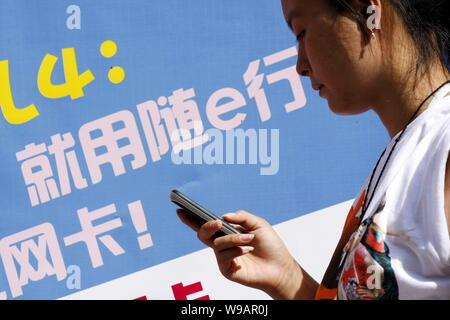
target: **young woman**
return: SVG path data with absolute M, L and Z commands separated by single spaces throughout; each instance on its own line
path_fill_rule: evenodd
M 297 38 L 299 46 L 297 70 L 299 74 L 310 78 L 313 88 L 320 91 L 320 96 L 327 99 L 330 109 L 338 115 L 359 114 L 370 109 L 376 112 L 392 139 L 381 156 L 350 209 L 340 240 L 323 279 L 320 285 L 299 266 L 270 225 L 264 219 L 242 210 L 224 215 L 224 219 L 245 230 L 245 234 L 224 236 L 212 240 L 211 236 L 222 227 L 220 221 L 210 222 L 198 227 L 181 209 L 177 211 L 181 220 L 196 231 L 200 240 L 215 251 L 219 268 L 226 278 L 244 285 L 263 290 L 276 299 L 450 299 L 450 74 L 447 66 L 449 54 L 449 10 L 444 0 L 282 0 L 283 12 L 288 25 Z

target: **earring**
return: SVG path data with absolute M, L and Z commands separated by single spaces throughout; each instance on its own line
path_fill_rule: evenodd
M 371 32 L 371 37 L 372 39 L 376 39 L 376 36 L 373 30 Z

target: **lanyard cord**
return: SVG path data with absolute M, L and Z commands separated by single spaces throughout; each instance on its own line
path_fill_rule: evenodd
M 415 117 L 418 112 L 427 100 L 443 87 L 450 82 L 450 81 L 447 81 L 425 98 L 419 106 L 411 118 L 401 132 L 398 138 L 395 139 L 395 143 L 390 152 L 378 178 L 373 190 L 370 198 L 366 205 L 367 198 L 374 175 L 379 164 L 382 158 L 386 151 L 387 147 L 385 148 L 377 162 L 375 167 L 372 172 L 367 189 L 367 193 L 364 199 L 360 221 L 362 221 L 367 210 L 373 198 L 376 189 L 379 183 L 388 162 L 397 144 L 401 138 L 406 129 Z

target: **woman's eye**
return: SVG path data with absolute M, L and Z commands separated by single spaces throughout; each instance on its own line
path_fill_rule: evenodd
M 297 41 L 299 41 L 303 39 L 305 35 L 306 30 L 305 32 L 305 30 L 301 32 L 296 36 Z
M 303 31 L 297 35 L 296 38 L 296 43 L 298 51 L 299 53 L 301 50 L 300 42 L 304 40 L 303 39 L 305 35 L 305 31 Z

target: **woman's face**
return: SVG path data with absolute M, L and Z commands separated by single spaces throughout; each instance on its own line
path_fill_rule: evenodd
M 379 47 L 374 39 L 369 42 L 364 38 L 363 34 L 356 21 L 341 15 L 337 15 L 329 5 L 327 0 L 282 0 L 283 11 L 286 21 L 298 39 L 299 47 L 297 70 L 300 75 L 309 76 L 315 89 L 320 89 L 320 95 L 327 100 L 330 108 L 335 114 L 357 114 L 367 111 L 376 97 L 376 93 L 379 89 L 378 85 L 382 83 L 381 61 L 376 58 L 381 56 L 378 51 Z

